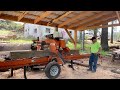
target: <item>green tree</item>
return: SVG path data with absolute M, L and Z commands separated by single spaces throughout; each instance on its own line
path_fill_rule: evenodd
M 101 44 L 102 48 L 104 51 L 108 51 L 109 50 L 108 43 L 108 27 L 106 28 L 102 28 L 101 39 Z M 104 24 L 102 25 L 108 25 L 108 23 Z
M 82 43 L 81 44 L 83 52 L 85 49 L 85 31 L 82 31 Z
M 79 42 L 81 45 L 82 39 L 82 31 L 79 31 L 80 36 L 79 38 Z
M 17 31 L 22 29 L 23 27 L 23 25 L 15 23 L 15 22 L 7 20 L 0 20 L 0 29 L 11 30 L 16 30 Z
M 98 29 L 94 29 L 94 37 L 98 37 L 97 36 Z
M 114 26 L 112 26 L 111 31 L 111 41 L 109 42 L 113 43 L 113 32 Z M 112 21 L 112 25 L 114 22 L 115 21 Z

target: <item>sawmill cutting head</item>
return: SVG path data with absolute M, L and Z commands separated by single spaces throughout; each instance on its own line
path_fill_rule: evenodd
M 60 39 L 59 37 L 55 38 L 53 38 L 53 34 L 48 34 L 50 35 L 45 35 L 46 39 L 41 41 L 35 41 L 33 45 L 32 43 L 32 47 L 34 47 L 33 50 L 47 50 L 48 49 L 53 52 L 56 52 L 58 50 L 65 50 L 63 51 L 68 52 L 70 50 L 67 46 L 66 48 L 66 43 L 64 39 Z M 34 48 L 35 48 L 36 49 L 34 49 Z M 38 48 L 39 48 L 40 49 L 38 49 Z

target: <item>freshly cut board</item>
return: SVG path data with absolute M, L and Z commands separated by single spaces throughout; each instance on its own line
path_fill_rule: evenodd
M 15 59 L 28 58 L 37 57 L 41 57 L 50 56 L 51 54 L 49 50 L 42 50 L 38 51 L 26 50 L 21 50 L 19 51 L 11 51 L 10 53 L 10 57 L 13 61 Z M 70 50 L 70 54 L 74 54 L 75 53 L 79 54 L 79 50 Z
M 14 51 L 10 52 L 10 57 L 12 60 L 15 59 L 28 58 L 36 57 L 40 57 L 49 56 L 50 54 L 50 52 L 48 51 L 43 50 L 45 51 L 40 50 L 42 51 L 35 51 L 29 50 L 31 51 Z

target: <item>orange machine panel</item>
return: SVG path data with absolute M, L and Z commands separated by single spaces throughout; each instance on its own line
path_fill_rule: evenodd
M 60 45 L 61 48 L 65 48 L 66 46 L 65 40 L 62 39 L 59 41 Z

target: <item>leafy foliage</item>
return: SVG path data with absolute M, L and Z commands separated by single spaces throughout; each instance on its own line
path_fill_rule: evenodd
M 2 29 L 9 30 L 16 30 L 17 31 L 23 29 L 23 25 L 15 23 L 14 21 L 4 20 L 0 20 L 0 30 L 4 30 Z

